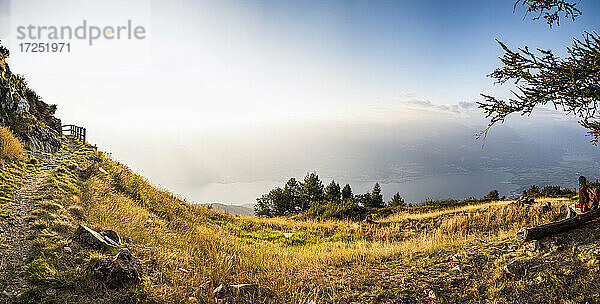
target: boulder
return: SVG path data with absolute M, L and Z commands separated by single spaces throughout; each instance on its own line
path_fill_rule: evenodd
M 221 299 L 225 299 L 229 296 L 230 292 L 229 290 L 229 286 L 224 284 L 222 284 L 220 285 L 214 289 L 213 294 L 214 297 L 216 301 Z
M 141 265 L 139 259 L 132 255 L 129 249 L 123 248 L 118 253 L 112 261 L 107 267 L 105 271 L 105 279 L 108 286 L 113 287 L 119 287 L 140 282 Z
M 73 239 L 79 243 L 83 246 L 89 247 L 93 249 L 100 250 L 107 250 L 113 248 L 117 248 L 119 245 L 114 245 L 112 239 L 110 242 L 101 234 L 95 231 L 84 225 L 80 225 L 76 231 L 73 236 Z
M 116 246 L 120 246 L 121 244 L 121 240 L 119 236 L 115 231 L 111 230 L 105 230 L 100 233 L 108 243 L 113 245 Z

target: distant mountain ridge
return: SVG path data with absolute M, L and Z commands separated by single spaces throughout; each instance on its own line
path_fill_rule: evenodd
M 242 216 L 254 216 L 254 204 L 234 205 L 225 204 L 221 203 L 208 203 L 203 205 L 225 213 Z

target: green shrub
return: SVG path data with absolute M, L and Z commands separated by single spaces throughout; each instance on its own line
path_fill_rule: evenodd
M 539 187 L 535 186 L 537 185 L 533 185 L 528 189 L 523 191 L 522 195 L 525 196 L 535 197 L 539 197 L 541 195 Z
M 42 229 L 48 228 L 48 224 L 45 220 L 37 219 L 31 224 L 31 228 L 33 229 L 40 230 L 44 230 Z
M 58 257 L 58 253 L 59 249 L 57 245 L 53 243 L 49 240 L 45 238 L 37 238 L 32 245 L 31 252 L 31 256 L 35 258 L 43 258 L 52 260 Z
M 69 223 L 65 221 L 54 221 L 50 226 L 50 228 L 51 230 L 56 232 L 63 233 L 69 232 L 74 230 L 74 226 Z
M 4 58 L 4 59 L 9 57 L 10 55 L 10 51 L 5 47 L 1 45 L 0 46 L 0 56 Z
M 28 275 L 31 280 L 36 283 L 43 283 L 47 284 L 53 282 L 57 273 L 56 266 L 58 259 L 58 247 L 49 240 L 45 238 L 39 238 L 34 240 L 33 244 L 32 244 L 30 257 L 32 258 L 32 262 L 29 263 L 27 270 Z
M 485 196 L 480 200 L 485 201 L 496 201 L 500 199 L 499 194 L 499 192 L 495 189 L 493 189 Z
M 320 219 L 349 219 L 358 220 L 367 212 L 367 208 L 357 205 L 359 204 L 352 200 L 345 200 L 340 202 L 322 202 L 318 204 L 314 204 L 307 212 L 307 216 L 311 218 Z
M 33 282 L 40 283 L 49 283 L 54 281 L 57 272 L 53 265 L 51 265 L 47 259 L 39 258 L 34 260 L 29 264 L 28 269 L 28 274 L 30 278 Z
M 570 197 L 577 194 L 576 192 L 568 188 L 562 188 L 559 186 L 548 185 L 544 187 L 543 187 L 539 194 L 543 197 Z

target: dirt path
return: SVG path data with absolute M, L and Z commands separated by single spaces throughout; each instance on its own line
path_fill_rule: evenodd
M 44 189 L 44 186 L 54 170 L 65 160 L 69 157 L 75 149 L 75 143 L 69 141 L 67 153 L 59 154 L 48 158 L 38 170 L 31 176 L 24 181 L 22 187 L 16 191 L 14 197 L 10 203 L 11 213 L 9 217 L 0 221 L 0 303 L 6 302 L 11 298 L 19 295 L 21 291 L 27 288 L 27 265 L 26 261 L 31 247 L 31 239 L 27 237 L 34 232 L 31 229 L 31 224 L 26 220 L 34 209 L 36 201 L 47 200 L 55 199 L 52 193 Z

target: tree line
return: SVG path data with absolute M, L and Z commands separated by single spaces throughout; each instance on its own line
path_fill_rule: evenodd
M 526 189 L 522 191 L 522 196 L 535 197 L 572 197 L 577 195 L 577 190 L 566 188 L 562 188 L 556 185 L 547 185 L 540 189 L 537 185 L 533 185 Z M 595 183 L 587 183 L 592 187 L 598 184 L 597 182 Z
M 343 188 L 333 179 L 327 186 L 324 186 L 317 173 L 313 172 L 307 174 L 301 182 L 294 178 L 290 178 L 283 187 L 277 187 L 257 199 L 257 203 L 255 207 L 255 214 L 267 216 L 280 216 L 291 215 L 300 213 L 319 214 L 335 210 L 333 217 L 345 217 L 357 212 L 360 212 L 362 208 L 378 208 L 400 206 L 407 206 L 404 200 L 397 191 L 390 200 L 386 203 L 383 196 L 381 187 L 377 181 L 372 190 L 366 193 L 360 194 L 354 194 L 350 185 L 346 184 Z
M 258 198 L 254 209 L 256 216 L 289 216 L 303 213 L 306 217 L 322 219 L 326 218 L 349 219 L 358 219 L 370 212 L 385 212 L 385 207 L 404 207 L 409 206 L 416 207 L 406 203 L 399 192 L 395 193 L 388 202 L 385 202 L 380 184 L 376 182 L 372 190 L 361 194 L 354 194 L 350 185 L 346 184 L 343 188 L 334 180 L 325 186 L 319 178 L 318 173 L 308 173 L 301 181 L 291 177 L 283 187 L 277 187 Z M 418 207 L 428 209 L 442 207 L 451 207 L 464 204 L 493 201 L 504 200 L 505 196 L 500 197 L 499 192 L 495 188 L 479 199 L 472 197 L 461 201 L 451 200 L 426 201 Z M 533 184 L 531 187 L 523 191 L 522 196 L 545 197 L 570 197 L 577 194 L 574 190 L 558 186 L 550 185 L 540 188 Z

